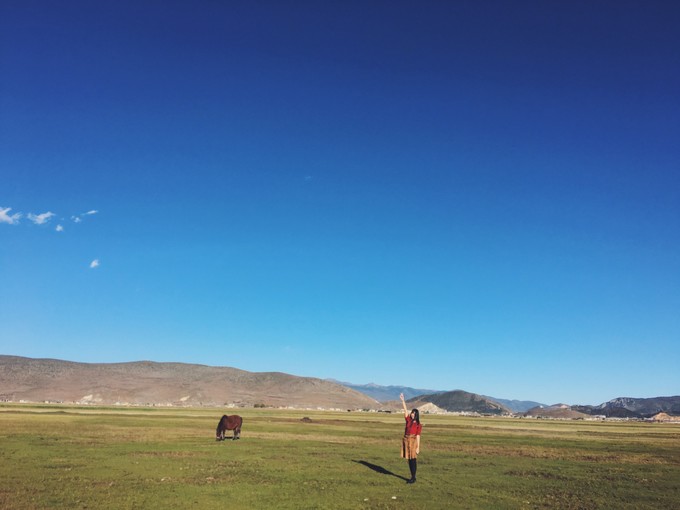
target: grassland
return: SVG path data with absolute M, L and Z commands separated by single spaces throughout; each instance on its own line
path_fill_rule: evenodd
M 238 411 L 245 418 L 241 441 L 215 442 L 214 431 L 222 409 L 131 409 L 54 406 L 0 405 L 0 508 L 15 509 L 61 508 L 117 509 L 224 509 L 359 509 L 363 508 L 468 509 L 680 509 L 680 425 L 596 422 L 554 422 L 516 419 L 425 416 L 417 484 L 407 486 L 408 464 L 399 458 L 398 447 L 404 421 L 401 415 L 248 409 Z

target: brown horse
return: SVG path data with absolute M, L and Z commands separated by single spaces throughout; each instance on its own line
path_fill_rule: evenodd
M 216 440 L 221 441 L 225 440 L 225 433 L 229 430 L 233 430 L 233 440 L 240 439 L 240 435 L 242 424 L 242 417 L 238 415 L 230 415 L 232 416 L 223 415 L 218 424 L 216 431 Z

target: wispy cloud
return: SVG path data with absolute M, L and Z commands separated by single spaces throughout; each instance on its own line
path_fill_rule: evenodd
M 34 225 L 44 225 L 50 222 L 56 215 L 55 213 L 50 211 L 38 214 L 30 212 L 25 214 L 21 212 L 11 213 L 12 209 L 11 207 L 0 207 L 0 224 L 3 223 L 13 225 L 19 224 L 21 218 L 27 217 Z M 71 216 L 70 219 L 75 223 L 81 223 L 85 217 L 95 215 L 100 212 L 94 208 L 86 212 Z M 58 224 L 55 229 L 58 232 L 63 232 L 64 228 L 63 224 Z
M 52 217 L 56 214 L 52 212 L 45 212 L 37 215 L 29 212 L 28 217 L 31 221 L 37 225 L 41 225 L 49 222 Z
M 89 267 L 92 269 L 96 268 L 100 266 L 100 262 L 99 259 L 95 259 L 90 263 Z
M 13 224 L 18 224 L 19 220 L 23 215 L 20 213 L 10 214 L 11 208 L 4 208 L 0 207 L 0 223 L 5 223 L 15 225 Z
M 93 215 L 98 214 L 99 211 L 94 209 L 88 211 L 84 213 L 79 213 L 81 214 L 71 216 L 71 220 L 76 223 L 80 223 L 82 222 L 84 217 Z

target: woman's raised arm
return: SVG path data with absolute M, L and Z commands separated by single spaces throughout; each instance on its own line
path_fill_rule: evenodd
M 406 406 L 404 395 L 403 393 L 400 394 L 400 398 L 403 408 L 405 418 L 409 416 L 409 412 Z

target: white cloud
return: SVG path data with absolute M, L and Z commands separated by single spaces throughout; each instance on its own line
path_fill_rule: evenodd
M 94 209 L 80 214 L 71 216 L 71 220 L 76 223 L 80 223 L 82 222 L 84 217 L 93 215 L 98 214 L 99 211 Z
M 51 212 L 47 212 L 40 214 L 36 215 L 32 213 L 28 213 L 28 218 L 35 223 L 35 224 L 40 225 L 47 223 L 55 214 Z
M 12 208 L 4 208 L 0 207 L 0 223 L 17 224 L 22 216 L 21 212 L 10 215 L 9 213 Z
M 19 212 L 11 214 L 12 207 L 4 208 L 0 206 L 0 223 L 4 223 L 14 225 L 18 224 L 21 218 L 26 217 L 32 222 L 37 225 L 43 225 L 49 223 L 56 214 L 50 211 L 39 214 L 30 213 L 26 214 Z M 81 223 L 84 217 L 94 215 L 100 212 L 97 210 L 93 209 L 86 212 L 71 216 L 70 219 L 75 223 Z M 57 232 L 63 232 L 64 228 L 62 224 L 58 224 L 56 228 Z
M 95 259 L 90 263 L 89 267 L 92 269 L 99 267 L 100 263 L 99 259 Z

